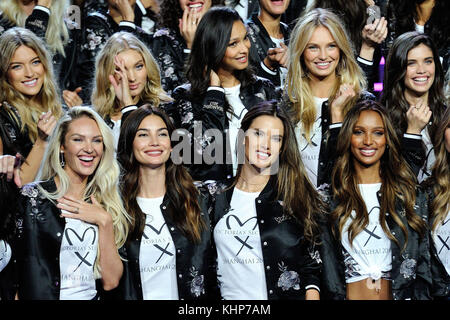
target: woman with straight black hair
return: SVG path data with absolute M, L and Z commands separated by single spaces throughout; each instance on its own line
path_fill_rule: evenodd
M 215 273 L 212 268 L 212 254 L 211 237 L 209 229 L 209 194 L 196 188 L 190 175 L 182 165 L 175 164 L 171 158 L 172 145 L 171 136 L 175 129 L 170 119 L 163 111 L 147 104 L 129 113 L 122 125 L 118 148 L 118 158 L 122 168 L 121 189 L 125 209 L 132 218 L 129 228 L 130 232 L 124 249 L 125 271 L 121 283 L 121 298 L 129 300 L 155 300 L 202 299 L 215 296 L 211 289 L 215 283 Z
M 187 76 L 189 83 L 180 86 L 175 89 L 172 96 L 175 100 L 171 109 L 177 112 L 171 111 L 177 127 L 181 127 L 193 133 L 192 142 L 194 146 L 194 152 L 193 159 L 202 158 L 189 168 L 194 180 L 221 180 L 229 178 L 235 173 L 237 166 L 235 151 L 236 138 L 241 119 L 250 108 L 259 102 L 272 99 L 277 99 L 279 95 L 274 86 L 269 80 L 255 76 L 254 72 L 249 66 L 249 53 L 250 43 L 245 26 L 239 15 L 235 10 L 225 7 L 214 7 L 204 15 L 198 26 L 193 43 L 187 69 Z M 208 129 L 218 129 L 214 132 L 204 132 Z
M 409 142 L 401 147 L 411 149 L 412 156 L 406 157 L 411 167 L 416 174 L 420 182 L 430 176 L 435 157 L 433 151 L 433 141 L 437 125 L 447 107 L 443 90 L 444 86 L 444 73 L 439 58 L 436 46 L 428 35 L 412 31 L 401 35 L 393 43 L 386 61 L 384 80 L 384 90 L 382 102 L 389 111 L 392 122 L 396 124 L 396 132 L 399 137 L 407 137 Z M 422 141 L 425 145 L 426 149 L 422 147 Z

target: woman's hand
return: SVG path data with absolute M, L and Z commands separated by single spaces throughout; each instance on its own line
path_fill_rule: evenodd
M 63 90 L 63 98 L 67 106 L 70 108 L 74 106 L 78 106 L 82 105 L 83 101 L 82 100 L 79 96 L 78 93 L 81 92 L 82 88 L 81 87 L 77 87 L 74 91 L 67 90 Z
M 20 153 L 17 153 L 16 156 L 8 155 L 0 155 L 0 175 L 2 178 L 5 174 L 6 175 L 7 181 L 11 181 L 14 177 L 14 181 L 16 185 L 20 188 L 22 186 L 20 176 L 20 165 L 22 161 L 22 157 Z
M 331 111 L 330 109 L 331 117 L 331 122 L 336 123 L 343 122 L 344 118 L 343 110 L 345 105 L 357 94 L 354 90 L 354 86 L 350 84 L 345 84 L 345 83 L 340 85 L 340 87 L 331 105 Z
M 195 10 L 191 10 L 187 5 L 183 13 L 182 19 L 179 19 L 179 27 L 180 33 L 184 39 L 188 48 L 190 49 L 193 41 L 198 24 L 202 16 L 200 13 Z
M 263 63 L 268 67 L 273 70 L 279 67 L 279 66 L 283 67 L 287 67 L 288 59 L 289 57 L 288 52 L 288 48 L 284 43 L 280 43 L 281 47 L 282 48 L 271 48 L 267 51 L 267 55 Z
M 37 5 L 42 6 L 49 8 L 51 7 L 52 1 L 53 0 L 38 0 L 37 3 Z
M 114 4 L 118 11 L 121 15 L 123 20 L 127 21 L 134 22 L 135 17 L 133 8 L 132 6 L 135 2 L 135 0 L 131 1 L 133 2 L 131 3 L 127 0 L 114 0 Z
M 110 222 L 112 225 L 112 218 L 110 214 L 104 210 L 100 203 L 96 200 L 94 196 L 91 196 L 92 203 L 90 203 L 80 200 L 75 199 L 69 196 L 65 196 L 57 200 L 58 202 L 57 207 L 62 210 L 61 216 L 63 217 L 76 219 L 84 221 L 88 223 L 94 224 L 100 227 L 107 226 Z
M 221 81 L 219 77 L 215 71 L 213 70 L 211 70 L 210 73 L 210 86 L 222 87 L 221 86 Z
M 38 128 L 38 138 L 42 141 L 46 141 L 47 139 L 52 133 L 56 125 L 57 121 L 57 119 L 53 116 L 51 111 L 42 114 L 39 118 L 37 126 Z
M 110 74 L 109 79 L 114 89 L 117 98 L 119 102 L 120 108 L 122 108 L 133 104 L 133 101 L 129 87 L 129 83 L 123 60 L 116 56 L 114 59 L 114 63 L 116 67 L 114 76 Z
M 372 24 L 368 24 L 363 27 L 362 33 L 363 43 L 371 47 L 375 47 L 375 46 L 380 44 L 386 39 L 388 32 L 387 24 L 387 20 L 383 17 L 380 19 L 376 19 Z
M 407 129 L 406 133 L 415 134 L 421 134 L 421 132 L 429 122 L 432 114 L 432 112 L 428 106 L 423 102 L 419 102 L 415 105 L 411 105 L 409 109 L 406 114 L 407 120 Z

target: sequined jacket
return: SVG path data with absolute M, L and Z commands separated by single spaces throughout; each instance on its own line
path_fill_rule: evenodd
M 394 300 L 431 300 L 433 293 L 433 280 L 432 265 L 438 263 L 430 252 L 430 234 L 428 230 L 423 238 L 408 224 L 404 212 L 404 206 L 399 199 L 396 203 L 396 212 L 406 227 L 408 236 L 407 244 L 401 229 L 389 213 L 385 213 L 387 226 L 398 242 L 398 244 L 391 240 L 392 267 L 391 274 L 392 296 Z M 342 300 L 346 299 L 345 267 L 343 253 L 343 247 L 340 240 L 333 236 L 331 224 L 326 221 L 321 221 L 322 235 L 320 253 L 323 263 L 322 291 L 321 298 L 328 300 Z M 428 213 L 425 205 L 427 196 L 418 188 L 417 190 L 415 210 L 417 215 L 424 220 L 428 222 Z M 324 188 L 321 192 L 329 205 L 330 213 L 336 208 L 337 204 L 331 197 L 330 188 Z M 381 190 L 377 194 L 380 203 L 382 196 Z M 337 223 L 334 227 L 339 231 Z M 402 249 L 406 242 L 406 249 Z
M 201 97 L 194 99 L 190 93 L 190 84 L 185 84 L 176 88 L 172 95 L 174 102 L 166 107 L 166 111 L 174 119 L 175 127 L 184 129 L 192 135 L 193 154 L 191 164 L 197 158 L 201 159 L 199 164 L 197 160 L 195 164 L 187 165 L 194 180 L 224 180 L 232 177 L 232 170 L 230 144 L 226 143 L 228 135 L 229 121 L 226 115 L 226 111 L 229 107 L 223 91 L 215 90 L 209 90 Z M 240 98 L 244 106 L 248 109 L 263 101 L 272 100 L 278 100 L 280 96 L 279 92 L 269 80 L 263 78 L 255 77 L 254 82 L 240 89 Z M 217 144 L 223 148 L 223 159 L 220 163 L 206 164 L 203 158 L 203 151 L 214 142 L 214 137 L 206 132 L 204 132 L 209 129 L 218 129 L 222 134 L 222 143 Z
M 194 244 L 190 241 L 174 223 L 170 213 L 170 200 L 166 194 L 160 207 L 175 246 L 176 256 L 176 267 L 178 295 L 180 300 L 196 300 L 211 299 L 218 296 L 218 291 L 215 285 L 216 274 L 213 262 L 214 257 L 210 230 L 209 211 L 212 209 L 209 194 L 202 190 L 198 199 L 202 213 L 202 218 L 205 224 L 206 229 L 202 231 L 200 243 Z M 120 250 L 121 254 L 124 259 L 124 272 L 118 288 L 117 297 L 121 299 L 130 300 L 143 300 L 143 295 L 141 282 L 139 252 L 142 235 L 127 241 L 126 245 Z
M 284 211 L 282 201 L 276 198 L 275 176 L 272 176 L 268 183 L 255 200 L 258 226 L 260 233 L 268 300 L 289 299 L 305 299 L 306 287 L 313 286 L 320 288 L 321 261 L 318 249 L 304 238 L 303 226 L 293 217 Z M 212 231 L 221 218 L 229 212 L 234 188 L 228 188 L 230 182 L 214 182 L 206 185 L 214 196 L 214 209 L 211 219 Z

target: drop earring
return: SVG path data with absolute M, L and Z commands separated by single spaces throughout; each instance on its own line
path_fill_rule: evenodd
M 60 152 L 60 163 L 62 168 L 66 167 L 65 166 L 64 153 L 62 152 Z

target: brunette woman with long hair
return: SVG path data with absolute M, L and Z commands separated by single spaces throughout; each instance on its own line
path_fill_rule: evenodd
M 447 108 L 440 122 L 437 126 L 434 143 L 434 152 L 436 156 L 432 171 L 431 177 L 424 181 L 422 185 L 428 193 L 429 222 L 432 233 L 433 245 L 432 247 L 434 255 L 438 256 L 445 269 L 437 267 L 433 270 L 438 274 L 433 274 L 433 278 L 442 280 L 436 281 L 438 285 L 435 291 L 435 297 L 443 296 L 449 298 L 450 290 L 450 249 L 448 248 L 449 220 L 450 179 L 450 108 Z
M 425 34 L 412 31 L 401 35 L 393 43 L 386 61 L 384 83 L 385 88 L 382 98 L 382 102 L 388 110 L 393 122 L 396 126 L 396 132 L 399 137 L 406 136 L 417 145 L 417 155 L 407 159 L 420 182 L 428 177 L 434 162 L 433 141 L 437 125 L 447 107 L 444 92 L 444 72 L 440 63 L 437 48 L 430 37 Z M 422 149 L 422 141 L 425 147 Z
M 260 102 L 279 98 L 279 93 L 271 82 L 264 78 L 257 77 L 249 64 L 249 53 L 250 43 L 245 26 L 238 13 L 233 9 L 226 7 L 213 7 L 203 17 L 198 26 L 193 43 L 187 67 L 187 77 L 189 82 L 176 88 L 172 95 L 175 101 L 171 106 L 170 114 L 174 118 L 176 126 L 183 128 L 192 133 L 193 157 L 193 163 L 189 166 L 190 172 L 195 180 L 222 180 L 230 178 L 235 174 L 237 168 L 236 153 L 236 139 L 241 120 L 247 111 L 253 106 Z M 195 160 L 200 157 L 200 161 Z
M 214 182 L 208 185 L 215 195 L 215 207 L 212 224 L 217 255 L 217 271 L 222 299 L 272 300 L 277 299 L 319 299 L 321 262 L 317 247 L 319 231 L 318 219 L 324 211 L 324 206 L 314 186 L 310 183 L 302 163 L 292 125 L 286 111 L 275 101 L 261 102 L 249 110 L 242 120 L 238 141 L 239 155 L 239 165 L 236 177 L 231 181 Z
M 412 172 L 404 160 L 400 150 L 400 143 L 386 109 L 374 101 L 362 101 L 348 112 L 339 135 L 337 147 L 337 160 L 332 175 L 331 191 L 327 198 L 330 206 L 327 224 L 322 233 L 322 248 L 324 296 L 330 299 L 368 300 L 411 299 L 431 299 L 432 286 L 429 238 L 428 230 L 426 224 L 428 218 L 426 210 L 419 205 L 424 199 L 424 194 L 416 191 L 416 183 Z
M 121 190 L 126 210 L 132 218 L 129 236 L 125 247 L 126 271 L 122 280 L 122 299 L 155 300 L 201 299 L 214 296 L 210 289 L 216 279 L 212 267 L 211 238 L 209 228 L 209 195 L 196 188 L 190 175 L 182 165 L 175 164 L 171 158 L 172 145 L 171 136 L 175 128 L 167 115 L 161 109 L 145 105 L 129 113 L 122 126 L 118 150 L 118 158 L 122 167 Z

